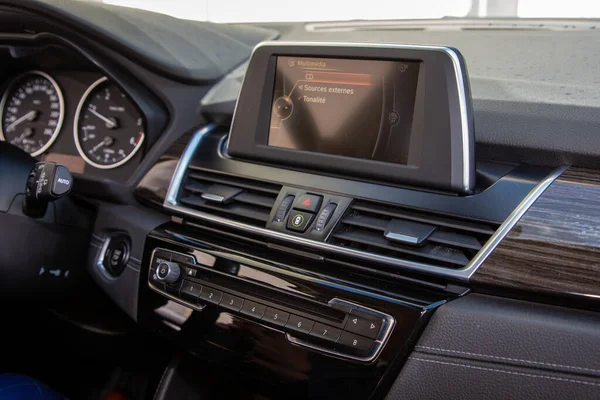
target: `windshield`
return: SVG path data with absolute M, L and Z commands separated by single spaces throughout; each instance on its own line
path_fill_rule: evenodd
M 600 0 L 575 0 L 563 1 L 539 0 L 360 0 L 192 0 L 83 0 L 143 9 L 161 13 L 184 19 L 219 22 L 272 22 L 317 21 L 380 20 L 411 19 L 437 19 L 445 17 L 467 18 L 600 18 Z

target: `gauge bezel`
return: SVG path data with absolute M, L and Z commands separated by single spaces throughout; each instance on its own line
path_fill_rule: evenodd
M 0 102 L 0 139 L 6 141 L 3 130 L 3 121 L 5 106 L 9 95 L 19 82 L 29 75 L 38 75 L 48 80 L 54 88 L 59 98 L 59 117 L 56 128 L 47 143 L 37 151 L 29 154 L 33 157 L 40 155 L 47 151 L 57 139 L 63 124 L 65 113 L 65 106 L 63 94 L 57 82 L 48 74 L 42 71 L 36 70 L 31 70 L 14 77 L 8 86 Z
M 145 126 L 142 127 L 142 138 L 129 155 L 123 159 L 113 164 L 106 164 L 108 165 L 99 164 L 91 160 L 86 154 L 79 141 L 79 121 L 81 112 L 84 104 L 89 96 L 97 86 L 109 80 L 108 77 L 104 76 L 91 84 L 84 93 L 81 98 L 77 107 L 74 119 L 74 127 L 73 131 L 74 135 L 74 141 L 79 154 L 84 160 L 88 164 L 96 168 L 105 170 L 119 167 L 125 164 L 135 156 L 142 146 L 146 135 Z M 143 114 L 137 109 L 142 119 L 144 118 Z M 130 99 L 133 105 L 137 108 L 132 99 Z M 119 90 L 123 91 L 128 96 L 119 86 Z

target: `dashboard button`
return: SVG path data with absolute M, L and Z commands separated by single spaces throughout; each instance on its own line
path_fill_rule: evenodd
M 171 253 L 171 261 L 176 262 L 182 263 L 195 264 L 196 262 L 195 257 L 191 255 L 187 255 L 176 253 Z
M 182 285 L 180 289 L 180 296 L 184 299 L 189 301 L 193 303 L 197 302 L 200 295 L 202 291 L 202 286 L 199 284 L 184 279 Z
M 361 312 L 356 310 L 352 310 L 348 318 L 345 328 L 345 330 L 373 339 L 377 338 L 383 324 L 383 320 L 380 318 L 368 316 Z
M 220 303 L 223 293 L 221 291 L 208 287 L 204 286 L 202 291 L 200 295 L 200 298 L 210 303 L 219 305 L 218 304 Z
M 309 333 L 314 325 L 314 321 L 310 320 L 306 318 L 295 315 L 292 314 L 289 319 L 285 327 L 297 332 L 304 333 Z
M 316 322 L 310 333 L 311 336 L 335 343 L 339 339 L 342 332 L 341 330 L 333 327 Z
M 156 250 L 153 254 L 152 266 L 150 267 L 155 268 L 157 268 L 161 263 L 168 262 L 171 260 L 171 256 L 168 252 L 161 250 Z
M 300 210 L 307 211 L 314 213 L 318 211 L 320 207 L 322 200 L 322 196 L 315 195 L 311 194 L 304 194 L 299 196 L 294 203 L 294 209 Z
M 197 273 L 197 270 L 192 268 L 186 267 L 185 270 L 185 275 L 188 277 L 195 277 Z
M 181 271 L 179 265 L 173 262 L 162 262 L 157 268 L 157 275 L 159 279 L 164 281 L 169 284 L 174 283 L 178 281 L 181 275 Z
M 243 299 L 229 294 L 224 292 L 221 301 L 220 306 L 234 311 L 239 312 L 242 307 L 243 303 Z
M 307 212 L 292 210 L 288 218 L 287 229 L 294 231 L 301 232 L 305 232 L 314 217 L 314 214 Z
M 283 199 L 278 208 L 274 218 L 274 222 L 280 222 L 284 220 L 295 198 L 296 197 L 292 195 L 288 195 Z
M 350 350 L 353 354 L 362 355 L 367 355 L 373 346 L 375 342 L 371 339 L 360 336 L 353 333 L 344 331 L 342 333 L 338 342 L 345 350 Z
M 259 319 L 262 318 L 265 312 L 266 308 L 266 306 L 247 300 L 244 300 L 244 303 L 241 310 L 241 313 L 250 316 L 254 317 Z
M 338 205 L 334 203 L 328 203 L 324 208 L 319 215 L 315 224 L 314 230 L 318 231 L 323 231 L 327 225 Z
M 287 322 L 289 318 L 290 314 L 286 312 L 269 307 L 268 307 L 262 319 L 267 322 L 280 326 L 284 326 Z

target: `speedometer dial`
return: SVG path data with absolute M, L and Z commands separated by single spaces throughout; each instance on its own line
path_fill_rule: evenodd
M 0 138 L 5 141 L 17 146 L 33 156 L 40 155 L 48 149 L 56 139 L 62 126 L 64 114 L 64 100 L 59 87 L 55 80 L 46 73 L 38 71 L 31 71 L 16 78 L 10 86 L 0 102 Z
M 125 93 L 121 89 L 104 77 L 93 83 L 84 94 L 78 106 L 75 117 L 75 126 L 74 133 L 76 146 L 80 154 L 88 164 L 101 169 L 109 169 L 119 167 L 131 159 L 141 147 L 145 136 L 143 119 L 137 108 Z

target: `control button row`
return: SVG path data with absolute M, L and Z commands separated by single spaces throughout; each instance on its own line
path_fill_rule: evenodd
M 375 342 L 372 338 L 365 337 L 355 333 L 343 330 L 317 322 L 304 317 L 292 314 L 256 303 L 245 299 L 241 313 L 272 324 L 285 327 L 290 331 L 317 338 L 332 345 L 338 346 L 344 351 L 349 352 L 354 355 L 362 356 L 368 354 L 374 346 Z
M 312 230 L 316 232 L 322 232 L 326 229 L 338 205 L 337 201 L 324 203 L 324 196 L 319 194 L 309 193 L 301 193 L 296 195 L 292 194 L 285 195 L 277 207 L 273 219 L 275 223 L 285 222 L 286 229 L 300 233 L 305 233 L 315 220 L 316 221 Z
M 383 319 L 356 309 L 350 309 L 346 323 L 343 330 L 293 314 L 246 299 L 241 298 L 201 284 L 185 279 L 174 285 L 165 284 L 158 276 L 159 271 L 151 269 L 151 281 L 154 285 L 170 294 L 177 295 L 192 304 L 196 304 L 201 301 L 211 303 L 273 325 L 283 327 L 292 332 L 310 336 L 335 347 L 341 351 L 357 356 L 363 356 L 369 354 L 383 326 Z

